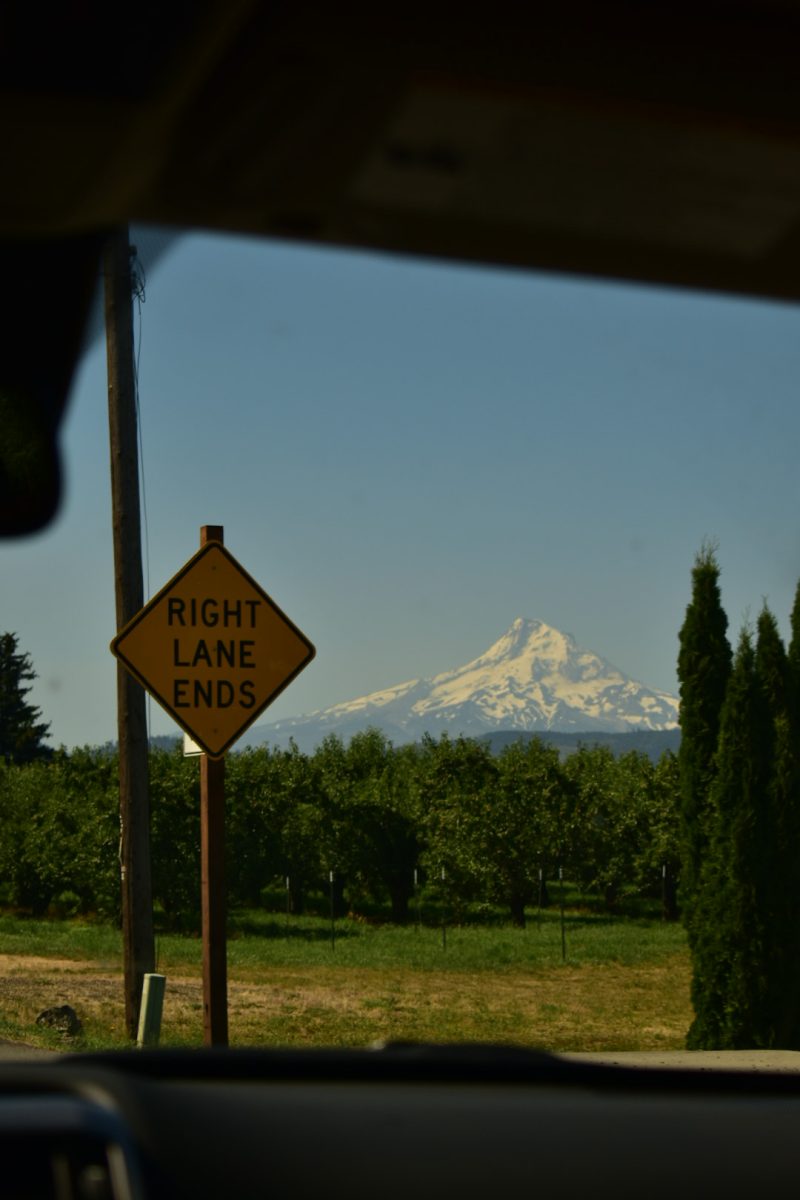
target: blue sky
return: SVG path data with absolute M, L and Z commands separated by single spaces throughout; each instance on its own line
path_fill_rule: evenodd
M 791 307 L 577 281 L 559 277 L 450 266 L 228 238 L 186 235 L 154 266 L 137 326 L 148 538 L 146 572 L 152 595 L 196 549 L 201 524 L 222 524 L 230 550 L 317 646 L 317 658 L 262 719 L 293 715 L 462 664 L 488 647 L 518 615 L 544 619 L 649 686 L 675 691 L 676 636 L 688 598 L 691 562 L 704 537 L 718 540 L 724 600 L 734 634 L 767 598 L 785 632 L 800 567 L 798 488 L 800 313 Z M 115 737 L 115 664 L 107 648 L 114 629 L 104 344 L 93 341 L 76 377 L 64 435 L 68 490 L 59 520 L 35 539 L 2 543 L 2 628 L 16 632 L 40 675 L 32 693 L 58 744 L 98 743 Z M 171 720 L 152 705 L 152 733 L 173 732 Z

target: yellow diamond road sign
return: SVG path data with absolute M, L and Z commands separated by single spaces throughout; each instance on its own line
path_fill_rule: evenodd
M 111 650 L 131 674 L 139 681 L 208 755 L 219 758 L 314 657 L 315 648 L 220 542 L 210 541 L 200 549 L 111 642 Z

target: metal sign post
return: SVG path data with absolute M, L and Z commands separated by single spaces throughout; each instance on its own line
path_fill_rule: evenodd
M 225 758 L 211 758 L 204 752 L 200 758 L 201 890 L 204 1045 L 228 1045 L 226 922 L 226 899 L 224 873 L 225 847 Z M 201 548 L 212 541 L 223 544 L 223 528 L 218 526 L 203 526 L 200 535 Z
M 225 856 L 225 757 L 212 758 L 204 752 L 200 757 L 201 877 L 204 1045 L 227 1046 L 228 1040 L 226 923 L 226 898 L 224 872 Z M 212 540 L 222 543 L 223 527 L 205 526 L 201 530 L 201 546 Z

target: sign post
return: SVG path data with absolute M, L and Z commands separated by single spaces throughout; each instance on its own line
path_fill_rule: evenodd
M 225 846 L 225 757 L 211 758 L 204 752 L 200 757 L 201 882 L 201 913 L 202 937 L 204 1045 L 228 1046 L 227 968 L 226 939 Z M 223 528 L 218 526 L 202 526 L 200 536 L 201 547 L 213 541 L 223 543 Z
M 222 526 L 202 526 L 199 550 L 184 566 L 121 631 L 111 643 L 111 649 L 123 666 L 149 691 L 200 748 L 201 808 L 201 899 L 203 943 L 204 1037 L 205 1045 L 228 1044 L 226 938 L 224 869 L 225 752 L 315 655 L 314 647 L 224 547 Z

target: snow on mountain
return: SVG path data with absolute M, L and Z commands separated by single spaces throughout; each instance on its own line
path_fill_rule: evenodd
M 506 632 L 480 656 L 465 665 L 427 679 L 413 680 L 303 716 L 253 728 L 243 743 L 285 745 L 292 736 L 303 750 L 311 750 L 329 733 L 334 732 L 345 739 L 370 726 L 381 728 L 396 744 L 416 740 L 424 733 L 475 736 L 498 730 L 608 732 L 671 729 L 678 724 L 678 703 L 675 697 L 637 683 L 597 655 L 578 646 L 573 638 L 541 621 L 517 618 Z

